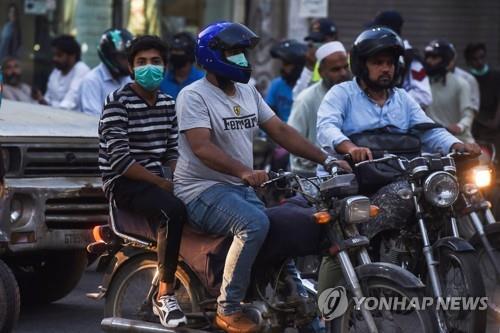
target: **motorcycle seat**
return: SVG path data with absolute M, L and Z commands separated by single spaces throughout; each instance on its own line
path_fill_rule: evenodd
M 109 208 L 110 215 L 109 221 L 112 229 L 115 234 L 123 239 L 149 246 L 156 246 L 156 232 L 152 227 L 150 223 L 146 217 L 118 208 L 114 200 L 110 200 L 110 210 Z

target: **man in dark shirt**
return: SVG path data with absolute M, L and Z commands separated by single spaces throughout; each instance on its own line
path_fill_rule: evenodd
M 470 43 L 465 50 L 465 58 L 470 72 L 477 80 L 479 84 L 480 94 L 480 104 L 479 113 L 475 118 L 472 128 L 472 132 L 476 139 L 492 143 L 495 145 L 497 152 L 500 152 L 500 136 L 499 132 L 500 126 L 500 71 L 491 69 L 486 62 L 486 47 L 484 43 Z
M 173 183 L 163 177 L 163 165 L 168 166 L 174 171 L 178 155 L 177 148 L 177 119 L 173 99 L 159 90 L 167 62 L 167 47 L 159 37 L 146 35 L 133 40 L 128 52 L 129 69 L 134 81 L 111 93 L 107 98 L 99 125 L 100 148 L 99 153 L 99 166 L 102 173 L 104 190 L 108 197 L 113 197 L 118 207 L 146 217 L 152 222 L 150 226 L 158 235 L 157 250 L 158 254 L 159 288 L 153 299 L 153 313 L 159 317 L 163 326 L 176 327 L 187 322 L 186 318 L 179 306 L 174 294 L 175 276 L 183 225 L 187 218 L 186 210 L 183 204 L 173 193 Z

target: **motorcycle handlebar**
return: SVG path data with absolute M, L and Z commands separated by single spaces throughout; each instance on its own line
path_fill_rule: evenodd
M 392 154 L 385 154 L 383 157 L 370 160 L 367 160 L 356 163 L 354 165 L 356 168 L 366 164 L 378 163 L 387 161 L 395 159 L 402 159 L 402 158 L 396 155 Z

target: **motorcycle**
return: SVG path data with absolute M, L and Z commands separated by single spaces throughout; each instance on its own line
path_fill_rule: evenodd
M 459 232 L 466 239 L 477 249 L 477 257 L 485 288 L 487 292 L 489 309 L 495 316 L 500 317 L 500 289 L 498 286 L 500 282 L 500 223 L 497 223 L 492 211 L 491 203 L 486 199 L 484 191 L 488 189 L 492 184 L 494 178 L 494 173 L 489 164 L 481 164 L 477 156 L 466 153 L 457 153 L 453 155 L 457 163 L 457 175 L 460 185 L 460 194 L 454 208 L 459 222 Z
M 459 236 L 456 216 L 452 207 L 459 195 L 459 184 L 455 175 L 456 169 L 452 154 L 445 156 L 426 155 L 409 159 L 390 154 L 380 158 L 356 163 L 355 168 L 370 164 L 383 164 L 394 160 L 402 173 L 402 178 L 409 184 L 409 188 L 399 190 L 397 194 L 402 200 L 411 200 L 413 204 L 417 223 L 408 223 L 401 227 L 380 228 L 372 239 L 373 251 L 380 256 L 380 260 L 394 263 L 428 280 L 431 288 L 430 292 L 437 301 L 449 297 L 473 297 L 478 299 L 486 295 L 482 279 L 477 279 L 480 273 L 474 249 L 471 244 Z M 464 310 L 444 311 L 444 307 L 435 309 L 440 332 L 484 332 L 486 323 L 486 312 L 481 310 L 469 311 Z M 418 250 L 420 242 L 423 250 Z
M 212 321 L 215 315 L 216 303 L 226 253 L 233 239 L 202 234 L 188 227 L 184 231 L 180 254 L 180 261 L 176 275 L 178 281 L 176 296 L 188 319 L 188 326 L 176 329 L 167 329 L 159 325 L 151 310 L 151 298 L 157 287 L 155 244 L 153 234 L 147 237 L 139 236 L 137 230 L 122 230 L 123 219 L 134 219 L 134 225 L 140 225 L 140 217 L 119 210 L 111 200 L 110 227 L 96 227 L 94 231 L 96 242 L 89 245 L 88 250 L 102 253 L 98 269 L 106 271 L 99 293 L 88 295 L 96 299 L 105 298 L 105 317 L 101 324 L 103 330 L 115 332 L 135 331 L 154 332 L 213 332 Z M 432 310 L 411 308 L 401 311 L 369 311 L 365 304 L 357 305 L 352 297 L 377 296 L 391 295 L 406 300 L 423 297 L 425 287 L 413 274 L 390 263 L 372 263 L 367 253 L 368 239 L 357 232 L 356 224 L 368 221 L 371 208 L 368 198 L 352 194 L 358 191 L 354 175 L 349 174 L 323 178 L 302 178 L 287 172 L 281 172 L 263 185 L 266 189 L 272 186 L 290 189 L 304 196 L 316 211 L 304 224 L 307 229 L 311 224 L 322 229 L 326 240 L 325 247 L 327 255 L 338 257 L 344 274 L 345 286 L 345 313 L 329 322 L 330 332 L 348 332 L 361 326 L 363 332 L 386 332 L 386 325 L 398 325 L 413 333 L 418 325 L 418 332 L 434 332 Z M 255 263 L 250 285 L 243 309 L 259 326 L 262 332 L 283 332 L 288 327 L 302 327 L 316 317 L 316 306 L 309 301 L 288 303 L 282 278 L 286 258 L 280 257 L 274 260 L 270 254 L 277 248 L 289 258 L 312 253 L 294 253 L 295 246 L 288 236 L 281 240 L 282 246 L 276 246 L 281 241 L 273 239 L 273 234 L 287 234 L 286 223 L 274 223 L 271 219 L 271 226 L 268 237 Z M 350 256 L 356 256 L 359 265 L 355 266 Z M 273 230 L 273 224 L 280 225 L 282 229 Z M 296 238 L 299 243 L 304 234 L 297 234 Z

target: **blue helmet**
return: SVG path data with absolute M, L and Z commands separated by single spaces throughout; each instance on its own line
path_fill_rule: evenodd
M 199 33 L 196 45 L 196 59 L 198 64 L 207 71 L 236 82 L 248 83 L 252 70 L 250 64 L 244 66 L 228 61 L 224 55 L 224 51 L 242 49 L 244 50 L 253 48 L 259 42 L 259 37 L 247 27 L 241 24 L 231 22 L 224 21 L 211 24 Z

